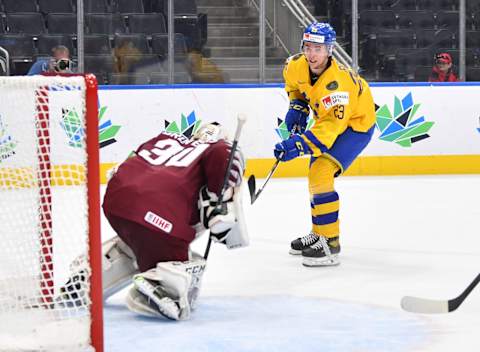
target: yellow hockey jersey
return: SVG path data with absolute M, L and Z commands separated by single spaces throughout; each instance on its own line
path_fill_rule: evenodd
M 330 66 L 321 74 L 315 84 L 311 84 L 309 67 L 307 60 L 303 54 L 298 54 L 288 58 L 283 73 L 285 81 L 285 88 L 289 96 L 290 100 L 299 99 L 307 102 L 313 111 L 314 124 L 309 131 L 305 132 L 302 136 L 313 152 L 313 156 L 318 156 L 332 147 L 337 137 L 349 127 L 358 132 L 366 132 L 375 124 L 375 108 L 370 89 L 366 81 L 353 71 L 339 64 L 332 57 Z

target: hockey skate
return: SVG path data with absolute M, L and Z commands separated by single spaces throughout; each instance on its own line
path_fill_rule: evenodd
M 291 242 L 291 248 L 288 252 L 293 255 L 298 255 L 302 254 L 302 250 L 303 250 L 314 244 L 318 241 L 319 237 L 313 233 L 312 232 L 307 235 L 296 239 Z
M 302 250 L 303 265 L 308 267 L 327 266 L 334 266 L 340 264 L 338 257 L 340 250 L 339 237 L 328 238 L 320 235 L 315 243 L 309 247 Z

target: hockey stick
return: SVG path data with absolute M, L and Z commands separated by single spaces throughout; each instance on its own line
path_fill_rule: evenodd
M 283 155 L 283 153 L 281 153 L 275 162 L 266 178 L 265 182 L 263 184 L 257 192 L 256 189 L 256 180 L 254 175 L 252 174 L 249 178 L 247 182 L 248 184 L 249 192 L 251 199 L 251 203 L 252 205 L 259 196 L 270 179 L 276 170 L 278 166 Z M 290 133 L 290 136 L 297 132 L 300 133 L 300 129 L 299 126 L 295 125 L 292 129 Z
M 421 298 L 417 297 L 407 296 L 403 297 L 401 301 L 401 307 L 408 312 L 429 314 L 444 313 L 455 311 L 463 302 L 470 293 L 477 285 L 480 281 L 480 274 L 478 274 L 474 280 L 470 284 L 458 297 L 448 300 L 438 300 Z
M 261 187 L 256 192 L 256 182 L 255 175 L 252 174 L 248 179 L 247 183 L 248 183 L 249 192 L 251 200 L 252 205 L 259 196 L 270 179 L 276 170 L 279 164 L 281 156 L 275 161 L 275 162 L 266 178 L 266 179 Z
M 246 115 L 242 114 L 238 114 L 237 119 L 237 126 L 228 161 L 226 172 L 223 180 L 223 184 L 217 196 L 218 199 L 216 207 L 221 207 L 223 199 L 225 192 L 228 187 L 228 182 L 233 163 L 234 155 L 237 148 L 238 142 L 243 126 L 247 119 Z M 212 241 L 212 237 L 210 235 L 209 237 L 206 249 L 205 250 L 204 257 L 205 261 L 208 257 Z

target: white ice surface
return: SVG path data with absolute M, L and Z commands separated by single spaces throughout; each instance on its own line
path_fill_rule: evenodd
M 405 295 L 444 299 L 456 297 L 480 271 L 480 176 L 424 176 L 418 177 L 340 177 L 335 185 L 341 199 L 341 266 L 326 268 L 306 268 L 301 265 L 301 258 L 288 255 L 289 242 L 294 238 L 306 234 L 310 228 L 309 202 L 306 179 L 272 179 L 254 206 L 249 205 L 248 192 L 244 190 L 244 205 L 251 242 L 251 247 L 229 251 L 219 245 L 212 245 L 198 308 L 189 322 L 175 322 L 139 317 L 128 311 L 123 302 L 125 290 L 112 297 L 105 305 L 105 351 L 353 351 L 357 352 L 392 351 L 467 352 L 480 350 L 480 287 L 473 291 L 457 312 L 441 315 L 419 315 L 405 312 L 400 309 L 400 298 Z M 103 218 L 102 227 L 104 240 L 114 233 Z M 203 254 L 206 238 L 195 242 L 193 247 Z M 259 178 L 258 186 L 264 182 Z

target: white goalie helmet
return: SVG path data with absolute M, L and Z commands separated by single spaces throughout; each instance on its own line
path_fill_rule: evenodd
M 216 142 L 221 139 L 228 140 L 228 135 L 226 131 L 220 123 L 216 122 L 211 122 L 213 123 L 208 123 L 203 125 L 193 134 L 192 139 L 210 143 Z

